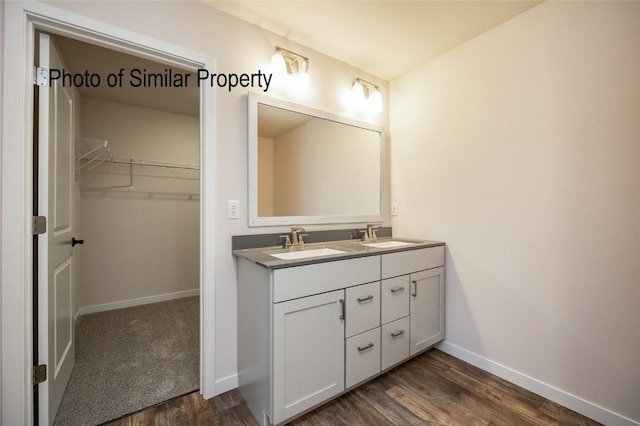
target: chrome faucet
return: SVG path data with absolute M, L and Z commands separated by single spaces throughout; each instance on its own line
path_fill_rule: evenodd
M 303 233 L 306 232 L 304 227 L 291 227 L 291 235 L 280 235 L 284 239 L 283 248 L 297 247 L 305 245 L 304 244 L 303 236 L 307 236 L 308 235 Z

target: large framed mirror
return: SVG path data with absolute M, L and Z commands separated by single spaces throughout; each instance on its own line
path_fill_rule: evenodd
M 386 203 L 385 163 L 386 138 L 382 127 L 377 126 L 251 92 L 248 97 L 248 130 L 249 226 L 261 226 L 377 222 L 384 221 L 383 207 Z

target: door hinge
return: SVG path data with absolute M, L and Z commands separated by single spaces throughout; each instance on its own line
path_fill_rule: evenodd
M 33 385 L 36 385 L 41 383 L 47 380 L 47 368 L 46 364 L 42 364 L 33 367 L 33 371 L 32 375 L 33 379 Z
M 42 216 L 34 216 L 32 222 L 32 232 L 34 235 L 38 235 L 46 233 L 46 217 Z
M 47 68 L 37 67 L 38 66 L 34 67 L 34 84 L 40 86 L 47 86 L 48 84 L 48 72 Z

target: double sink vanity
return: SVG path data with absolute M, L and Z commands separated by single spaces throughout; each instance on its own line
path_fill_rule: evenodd
M 379 228 L 377 224 L 387 222 L 388 190 L 388 142 L 383 127 L 251 92 L 248 96 L 248 227 L 373 223 L 364 229 L 305 232 L 301 227 L 293 227 L 289 235 L 265 234 L 236 236 L 232 238 L 233 252 L 237 259 L 238 384 L 242 395 L 255 418 L 263 425 L 283 424 L 420 353 L 444 338 L 444 243 L 392 237 L 391 228 Z
M 254 416 L 261 425 L 283 424 L 420 353 L 444 338 L 444 243 L 391 237 L 370 238 L 365 232 L 366 240 L 344 239 L 317 242 L 285 248 L 268 247 L 240 248 L 234 241 L 234 254 L 238 260 L 238 382 L 241 393 Z

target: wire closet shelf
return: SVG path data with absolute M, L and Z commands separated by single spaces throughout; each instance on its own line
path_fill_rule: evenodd
M 101 173 L 121 175 L 128 175 L 131 179 L 135 176 L 190 180 L 200 180 L 200 165 L 156 160 L 119 157 L 113 155 L 107 141 L 81 138 L 76 145 L 76 174 L 79 178 L 80 173 Z

